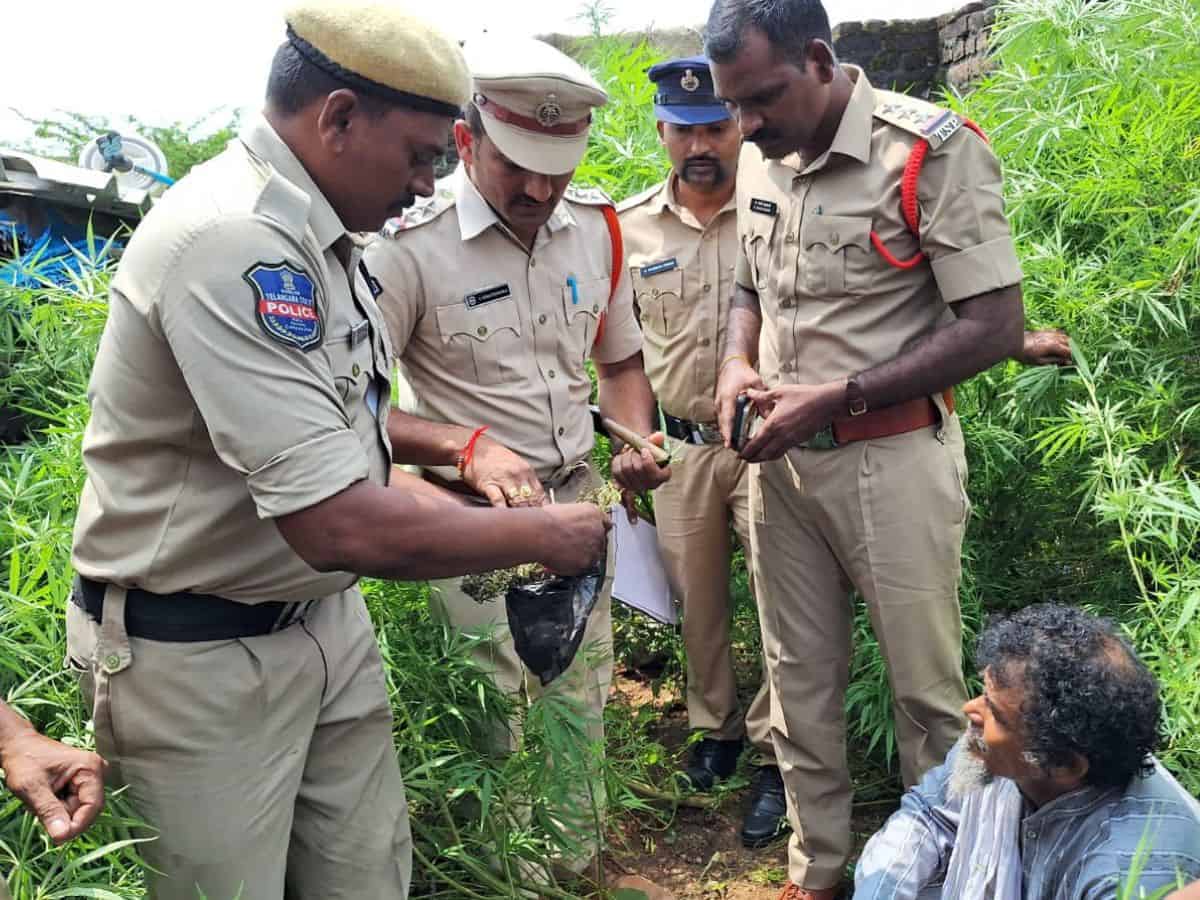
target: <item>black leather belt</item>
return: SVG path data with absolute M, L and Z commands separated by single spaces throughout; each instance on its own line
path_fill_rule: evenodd
M 165 642 L 189 642 L 223 640 L 264 635 L 286 626 L 299 619 L 296 612 L 307 604 L 274 601 L 255 604 L 244 604 L 213 595 L 184 592 L 162 595 L 138 589 L 129 589 L 126 594 L 125 611 L 125 629 L 130 636 Z M 102 621 L 106 583 L 78 576 L 71 600 L 98 622 Z
M 679 418 L 663 413 L 667 435 L 687 443 L 698 445 L 715 444 L 723 444 L 724 440 L 718 427 L 714 424 L 695 423 L 689 420 Z

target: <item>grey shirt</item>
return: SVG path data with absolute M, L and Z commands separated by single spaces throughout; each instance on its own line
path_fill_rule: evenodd
M 1025 900 L 1098 900 L 1116 897 L 1144 840 L 1144 858 L 1137 884 L 1148 892 L 1175 884 L 1179 874 L 1187 882 L 1200 878 L 1200 804 L 1155 760 L 1153 772 L 1146 778 L 1135 776 L 1124 789 L 1083 787 L 1021 816 L 1019 837 Z M 856 868 L 854 900 L 930 900 L 939 896 L 960 821 L 960 802 L 947 791 L 957 746 L 942 765 L 928 772 L 918 785 L 904 794 L 900 808 L 867 844 Z

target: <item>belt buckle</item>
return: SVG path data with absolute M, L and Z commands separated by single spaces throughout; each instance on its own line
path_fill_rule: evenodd
M 834 436 L 832 426 L 832 422 L 805 441 L 800 443 L 800 446 L 812 450 L 828 450 L 837 448 L 839 445 Z
M 701 424 L 695 427 L 695 433 L 699 438 L 698 443 L 711 444 L 723 443 L 723 437 L 718 427 L 710 424 Z

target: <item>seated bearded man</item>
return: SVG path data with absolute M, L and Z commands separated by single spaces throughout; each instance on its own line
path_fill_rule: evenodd
M 1161 708 L 1156 680 L 1110 623 L 1073 608 L 1049 604 L 1029 607 L 990 625 L 980 639 L 976 657 L 985 691 L 964 707 L 970 727 L 944 760 L 903 797 L 901 807 L 869 841 L 855 870 L 855 900 L 951 899 L 962 900 L 1093 900 L 1142 895 L 1200 876 L 1200 806 L 1152 756 L 1158 743 Z

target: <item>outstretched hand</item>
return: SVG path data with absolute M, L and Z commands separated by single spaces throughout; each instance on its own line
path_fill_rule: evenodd
M 1028 366 L 1043 366 L 1050 365 L 1063 366 L 1073 364 L 1070 336 L 1060 330 L 1052 330 L 1024 331 L 1022 350 L 1012 358 Z
M 38 818 L 55 844 L 61 844 L 79 835 L 89 827 L 102 810 L 104 801 L 103 781 L 107 768 L 106 762 L 96 753 L 68 746 L 38 733 L 31 728 L 13 735 L 5 744 L 0 758 L 8 788 Z

